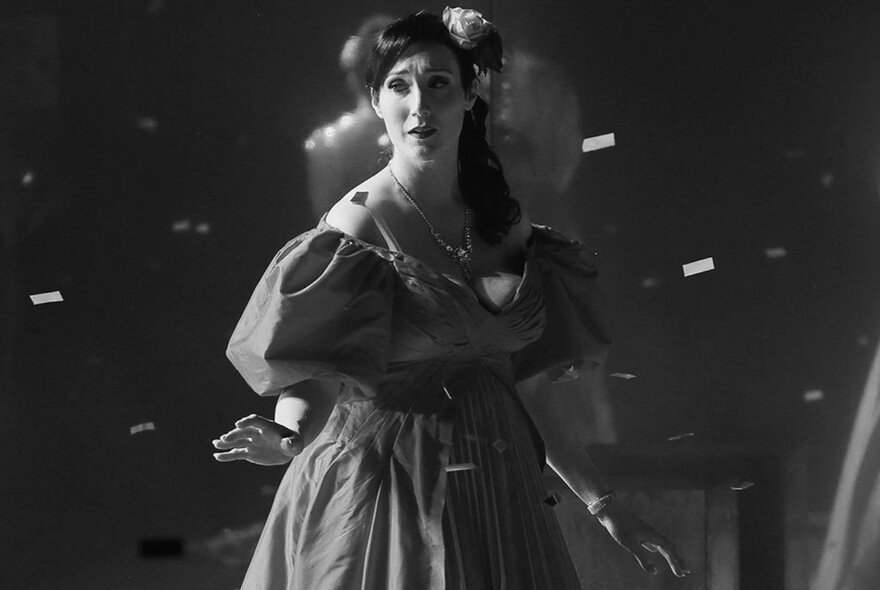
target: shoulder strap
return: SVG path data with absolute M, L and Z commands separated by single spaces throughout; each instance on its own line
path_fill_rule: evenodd
M 367 206 L 366 202 L 369 193 L 365 191 L 359 191 L 351 198 L 351 202 L 365 208 L 370 215 L 386 242 L 389 249 L 395 252 L 402 252 L 397 242 L 380 212 L 374 211 Z

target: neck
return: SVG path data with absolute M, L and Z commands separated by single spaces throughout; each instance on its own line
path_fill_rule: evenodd
M 462 200 L 461 193 L 458 182 L 458 166 L 457 159 L 450 161 L 439 160 L 435 161 L 411 162 L 395 156 L 390 161 L 389 166 L 396 177 L 418 203 L 421 207 L 436 208 L 453 205 L 460 207 Z

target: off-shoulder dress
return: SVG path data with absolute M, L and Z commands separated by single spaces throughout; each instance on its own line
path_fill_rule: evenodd
M 548 227 L 534 225 L 527 245 L 523 274 L 504 307 L 492 308 L 468 284 L 437 271 L 406 253 L 364 242 L 328 224 L 324 217 L 317 226 L 293 239 L 274 257 L 258 284 L 230 340 L 227 356 L 252 388 L 260 395 L 277 395 L 285 388 L 313 378 L 339 382 L 339 394 L 325 429 L 286 469 L 241 590 L 518 590 L 579 589 L 577 575 L 543 485 L 544 449 L 542 439 L 519 398 L 514 384 L 523 379 L 573 364 L 603 363 L 611 340 L 602 321 L 593 252 Z

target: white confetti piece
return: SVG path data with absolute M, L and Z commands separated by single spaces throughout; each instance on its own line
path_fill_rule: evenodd
M 445 383 L 441 383 L 442 388 L 448 398 L 451 400 L 453 399 L 450 392 L 449 391 L 446 386 Z
M 742 491 L 751 488 L 756 484 L 753 482 L 747 481 L 743 481 L 732 485 L 730 489 L 734 491 Z
M 463 463 L 459 464 L 455 464 L 445 467 L 445 471 L 448 472 L 466 471 L 471 470 L 476 470 L 477 466 L 473 463 Z
M 135 425 L 130 428 L 130 434 L 133 435 L 141 432 L 148 431 L 153 431 L 156 429 L 153 422 L 148 422 Z
M 804 402 L 810 403 L 824 400 L 824 392 L 819 389 L 812 389 L 804 392 L 803 396 Z
M 787 257 L 787 250 L 783 247 L 772 247 L 765 249 L 765 254 L 768 259 L 779 259 Z
M 709 271 L 714 270 L 714 262 L 712 257 L 703 259 L 683 265 L 684 276 L 686 277 Z
M 199 234 L 208 234 L 211 230 L 211 225 L 207 222 L 199 222 L 195 227 L 195 232 Z
M 627 380 L 634 379 L 636 378 L 636 375 L 631 374 L 627 373 L 613 373 L 609 375 L 612 377 L 619 378 Z
M 658 278 L 649 277 L 642 280 L 641 285 L 644 288 L 653 288 L 657 287 L 662 283 Z
M 833 185 L 834 181 L 834 175 L 830 172 L 826 172 L 821 178 L 821 183 L 824 188 L 829 188 Z
M 21 181 L 22 186 L 27 187 L 33 184 L 35 177 L 34 173 L 30 170 L 25 172 L 22 176 Z
M 49 292 L 30 295 L 33 305 L 38 305 L 47 303 L 58 302 L 63 302 L 63 298 L 60 291 L 52 291 L 54 292 Z
M 692 437 L 696 434 L 692 432 L 672 436 L 667 439 L 668 441 L 672 441 L 683 440 L 683 439 Z
M 582 152 L 586 153 L 587 152 L 599 150 L 606 148 L 615 146 L 615 136 L 613 132 L 609 134 L 602 135 L 584 139 L 582 143 Z
M 552 507 L 560 503 L 563 499 L 562 495 L 557 492 L 553 492 L 553 493 L 547 496 L 544 501 L 546 503 Z
M 180 233 L 185 232 L 190 230 L 192 226 L 192 222 L 188 219 L 182 219 L 172 222 L 172 231 L 176 233 Z
M 503 440 L 499 439 L 493 443 L 493 447 L 500 452 L 504 452 L 508 446 Z

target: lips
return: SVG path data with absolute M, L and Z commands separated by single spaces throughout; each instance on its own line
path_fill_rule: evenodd
M 421 126 L 414 128 L 407 133 L 419 139 L 424 139 L 436 133 L 436 129 L 429 126 Z

